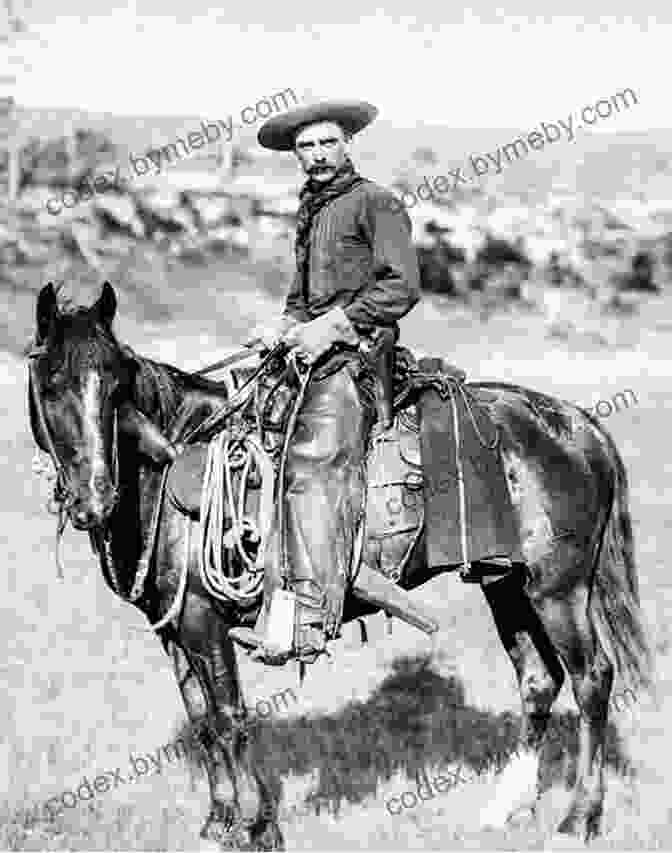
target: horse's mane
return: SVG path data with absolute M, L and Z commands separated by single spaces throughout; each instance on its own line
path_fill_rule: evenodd
M 161 423 L 161 428 L 166 428 L 171 418 L 177 410 L 181 399 L 180 388 L 177 375 L 179 371 L 167 364 L 161 363 L 139 355 L 128 344 L 121 347 L 125 358 L 136 367 L 133 388 L 133 403 L 142 411 L 149 412 L 158 411 Z
M 185 392 L 196 391 L 223 396 L 226 392 L 226 385 L 186 372 L 175 366 L 139 355 L 129 345 L 119 345 L 125 357 L 137 367 L 133 391 L 135 405 L 142 411 L 159 411 L 162 428 L 166 427 L 179 406 Z

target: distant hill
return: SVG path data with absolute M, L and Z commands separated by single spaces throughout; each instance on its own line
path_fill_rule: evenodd
M 659 130 L 645 133 L 599 134 L 580 131 L 576 140 L 570 144 L 563 138 L 506 165 L 506 161 L 501 175 L 488 174 L 481 181 L 487 191 L 518 195 L 524 199 L 543 197 L 553 186 L 569 192 L 609 198 L 620 197 L 641 197 L 672 200 L 672 130 Z M 415 127 L 398 127 L 380 118 L 354 141 L 353 152 L 357 164 L 365 175 L 386 184 L 405 173 L 420 182 L 424 176 L 449 175 L 449 170 L 461 167 L 466 177 L 470 155 L 483 156 L 536 129 L 456 129 L 419 122 Z M 121 150 L 140 153 L 150 147 L 169 144 L 177 137 L 198 129 L 204 117 L 194 116 L 135 117 L 61 109 L 22 109 L 21 136 L 55 137 L 80 126 L 106 132 Z M 240 131 L 233 140 L 260 158 L 259 170 L 300 178 L 292 155 L 275 155 L 260 148 L 256 142 L 257 124 Z M 413 155 L 419 148 L 436 154 L 436 162 L 414 160 Z M 208 117 L 226 119 L 229 107 L 223 102 L 221 115 Z

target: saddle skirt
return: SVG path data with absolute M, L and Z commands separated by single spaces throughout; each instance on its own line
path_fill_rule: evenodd
M 423 462 L 427 562 L 430 568 L 505 559 L 515 562 L 523 561 L 520 525 L 513 506 L 500 448 L 499 428 L 492 418 L 488 405 L 494 399 L 489 392 L 459 381 L 451 382 L 443 388 L 433 384 L 422 393 L 417 403 L 421 451 Z M 420 361 L 430 367 L 434 360 Z

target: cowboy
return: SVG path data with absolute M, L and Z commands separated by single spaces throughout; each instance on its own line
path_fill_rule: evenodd
M 392 194 L 356 172 L 349 156 L 350 139 L 375 119 L 378 109 L 365 102 L 327 102 L 283 113 L 268 120 L 258 131 L 259 144 L 274 151 L 293 151 L 308 179 L 301 191 L 296 234 L 296 273 L 281 316 L 251 333 L 269 348 L 281 341 L 290 349 L 290 355 L 316 367 L 328 361 L 340 344 L 353 349 L 371 343 L 379 332 L 396 342 L 399 332 L 397 322 L 420 300 L 419 275 L 409 216 Z M 281 599 L 280 586 L 283 579 L 267 567 L 263 614 L 264 634 L 235 628 L 231 637 L 257 649 L 256 659 L 269 663 L 285 662 L 291 655 L 302 661 L 313 661 L 339 629 L 354 534 L 364 497 L 363 464 L 368 423 L 353 376 L 346 366 L 323 379 L 309 381 L 287 455 L 284 507 L 287 562 L 292 576 L 284 579 L 294 598 L 286 619 L 296 625 L 280 647 L 270 634 L 269 623 L 277 623 L 273 608 Z M 390 405 L 382 407 L 386 427 L 390 426 Z

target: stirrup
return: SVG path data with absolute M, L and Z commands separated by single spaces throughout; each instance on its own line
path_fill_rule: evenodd
M 292 656 L 296 610 L 296 599 L 294 593 L 285 590 L 274 589 L 263 633 L 247 628 L 240 627 L 229 629 L 229 635 L 232 640 L 254 652 L 253 659 L 276 665 L 286 662 Z
M 232 640 L 243 648 L 252 658 L 255 662 L 262 662 L 271 665 L 282 665 L 290 659 L 290 655 L 284 652 L 271 648 L 267 644 L 266 637 L 252 629 L 243 627 L 236 627 L 229 630 L 229 636 Z
M 318 626 L 309 625 L 298 629 L 299 635 L 296 647 L 289 650 L 280 650 L 268 645 L 265 637 L 252 629 L 241 627 L 229 630 L 229 636 L 250 653 L 253 661 L 273 666 L 281 666 L 293 659 L 302 664 L 312 664 L 323 654 L 329 654 L 322 629 Z M 320 638 L 318 642 L 311 641 L 317 634 Z
M 288 662 L 293 656 L 293 651 L 279 650 L 268 645 L 266 637 L 249 628 L 241 627 L 229 629 L 229 637 L 246 651 L 253 661 L 275 666 L 281 666 Z
M 309 624 L 297 627 L 297 635 L 296 646 L 294 655 L 299 663 L 308 664 L 314 663 L 321 655 L 328 654 L 327 647 L 327 643 L 324 631 L 321 626 Z

